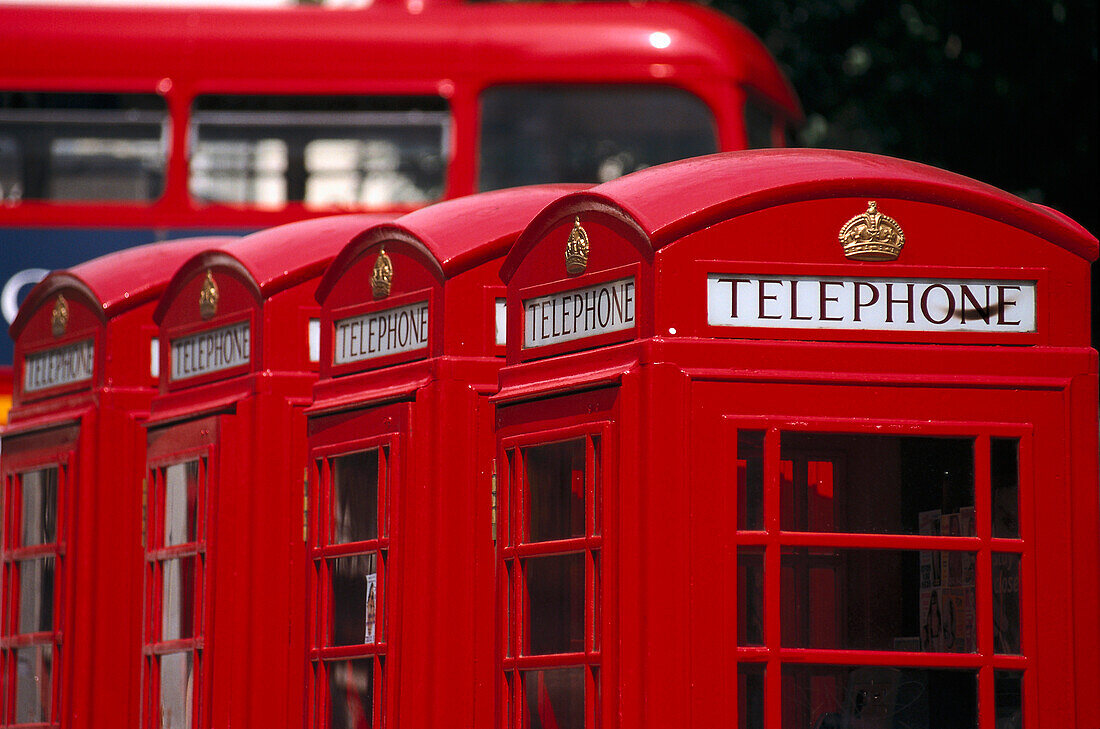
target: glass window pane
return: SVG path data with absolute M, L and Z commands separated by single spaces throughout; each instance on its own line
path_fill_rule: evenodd
M 490 88 L 481 95 L 481 128 L 479 132 L 479 189 L 483 191 L 521 185 L 554 182 L 601 183 L 643 168 L 671 161 L 719 151 L 714 118 L 705 103 L 688 92 L 667 86 L 615 86 L 515 85 Z
M 585 536 L 585 440 L 577 440 L 532 447 L 525 450 L 526 477 L 528 489 L 529 529 L 529 541 L 534 542 Z
M 763 645 L 763 603 L 764 581 L 764 551 L 762 547 L 742 547 L 737 549 L 738 599 L 738 645 Z
M 164 503 L 164 545 L 169 546 L 197 541 L 197 522 L 199 487 L 199 460 L 169 465 L 164 471 L 165 490 Z
M 1023 673 L 1014 671 L 994 671 L 995 710 L 995 729 L 1023 729 Z
M 331 460 L 332 504 L 332 543 L 345 543 L 378 539 L 378 505 L 379 453 L 377 449 L 336 457 Z
M 1020 555 L 1008 553 L 992 553 L 994 649 L 996 653 L 1007 654 L 1021 654 L 1020 635 Z
M 160 655 L 160 680 L 159 687 L 160 701 L 159 705 L 161 729 L 191 729 L 192 719 L 194 684 L 193 657 L 191 652 Z
M 163 192 L 167 155 L 168 114 L 164 99 L 155 94 L 109 93 L 53 93 L 0 91 L 0 198 L 10 205 L 21 200 L 114 201 L 153 201 Z
M 445 100 L 438 97 L 298 96 L 247 96 L 209 95 L 196 98 L 191 127 L 190 192 L 200 200 L 264 207 L 280 207 L 288 202 L 302 202 L 311 207 L 369 209 L 428 202 L 443 196 L 451 121 Z
M 1019 538 L 1019 439 L 992 438 L 991 445 L 992 530 L 993 538 Z
M 373 693 L 374 663 L 373 659 L 331 662 L 327 664 L 329 679 L 330 705 L 328 729 L 368 729 L 373 726 Z
M 52 645 L 33 645 L 15 649 L 16 673 L 15 700 L 15 719 L 17 723 L 25 723 L 48 722 L 52 720 L 52 679 L 54 655 Z
M 893 729 L 900 726 L 909 729 L 977 729 L 977 674 L 971 671 L 931 670 L 912 668 L 785 665 L 782 670 L 782 726 L 786 729 L 826 728 Z
M 192 638 L 195 633 L 195 598 L 197 557 L 192 556 L 178 559 L 167 560 L 162 563 L 162 600 L 161 641 Z
M 763 489 L 764 469 L 763 465 L 764 431 L 740 430 L 737 435 L 737 459 L 738 497 L 737 512 L 738 530 L 763 530 Z
M 744 109 L 744 115 L 747 145 L 749 149 L 773 147 L 772 134 L 773 116 L 770 110 L 750 96 L 746 101 Z
M 781 437 L 781 524 L 783 530 L 824 532 L 918 534 L 923 514 L 950 521 L 950 535 L 974 536 L 974 497 L 973 438 L 941 438 L 853 434 L 784 432 Z
M 534 729 L 585 729 L 585 668 L 566 668 L 562 669 L 529 671 L 523 672 L 526 720 L 524 725 Z
M 58 468 L 54 467 L 25 473 L 21 475 L 22 497 L 22 545 L 26 546 L 51 543 L 56 540 L 57 495 Z
M 525 566 L 529 608 L 528 655 L 584 652 L 585 567 L 583 554 L 568 554 L 526 559 Z
M 766 668 L 765 664 L 747 663 L 738 664 L 738 705 L 739 729 L 764 729 L 764 679 Z
M 376 632 L 380 628 L 376 557 L 376 553 L 332 559 L 328 561 L 331 590 L 331 611 L 330 616 L 332 628 L 331 645 L 361 645 L 381 640 L 381 635 Z
M 42 632 L 49 632 L 53 631 L 54 557 L 37 558 L 19 562 L 19 580 L 20 588 L 19 611 L 19 633 L 24 634 Z
M 920 581 L 920 553 L 912 550 L 871 550 L 786 547 L 782 551 L 781 600 L 782 645 L 786 647 L 829 649 L 970 652 L 976 651 L 975 627 L 975 594 L 973 582 L 953 581 L 939 588 L 922 588 Z M 959 551 L 960 563 L 972 576 L 975 557 L 973 553 Z

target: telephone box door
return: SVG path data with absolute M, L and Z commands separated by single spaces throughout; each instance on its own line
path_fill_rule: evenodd
M 72 615 L 65 615 L 66 595 L 73 589 L 72 554 L 67 552 L 73 541 L 71 526 L 74 496 L 74 466 L 80 429 L 76 426 L 66 426 L 5 438 L 2 478 L 3 498 L 3 541 L 0 545 L 3 602 L 0 633 L 0 724 L 51 724 L 64 714 L 62 671 L 68 670 L 64 650 L 66 639 L 71 640 Z
M 497 405 L 498 456 L 497 535 L 502 664 L 500 713 L 505 727 L 595 726 L 613 721 L 617 664 L 617 528 L 623 506 L 618 501 L 617 446 L 620 388 L 616 386 L 575 394 L 553 396 L 524 403 Z
M 212 669 L 213 555 L 217 484 L 216 452 L 219 418 L 215 416 L 154 429 L 148 432 L 147 469 L 143 489 L 144 607 L 143 634 L 143 727 L 200 727 L 211 713 L 208 688 Z
M 397 617 L 403 612 L 395 607 L 400 594 L 400 552 L 396 548 L 400 521 L 397 516 L 404 484 L 404 451 L 410 420 L 410 404 L 396 403 L 310 419 L 309 426 L 311 469 L 307 514 L 303 526 L 308 547 L 310 664 L 307 706 L 311 707 L 310 727 L 383 726 L 383 717 L 393 715 L 393 690 L 399 662 L 400 626 Z
M 1047 706 L 1039 696 L 1063 696 L 1075 684 L 1065 632 L 1055 626 L 1071 624 L 1071 572 L 1061 517 L 1071 507 L 1066 489 L 1065 413 L 1060 391 L 808 384 L 773 382 L 695 383 L 692 482 L 718 486 L 695 491 L 699 536 L 717 551 L 733 593 L 737 665 L 736 710 L 744 727 L 858 726 L 871 728 L 901 726 L 978 727 L 1028 715 L 1027 725 L 1037 725 L 1040 712 L 1069 712 L 1073 702 Z M 1037 620 L 1036 595 L 1064 596 L 1044 603 L 1042 625 Z

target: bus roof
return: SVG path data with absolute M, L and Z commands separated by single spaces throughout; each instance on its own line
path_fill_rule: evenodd
M 385 85 L 408 94 L 410 85 L 423 84 L 421 93 L 449 95 L 457 78 L 483 85 L 508 83 L 661 81 L 672 84 L 702 74 L 747 85 L 792 119 L 802 118 L 798 99 L 761 42 L 747 29 L 725 16 L 702 7 L 680 3 L 481 4 L 427 4 L 419 15 L 398 4 L 382 4 L 362 10 L 311 8 L 164 8 L 0 5 L 0 27 L 4 27 L 5 63 L 0 72 L 0 88 L 66 91 L 69 87 L 166 92 L 170 86 L 201 78 L 203 87 L 187 89 L 185 93 L 261 93 L 270 89 L 293 94 L 296 84 L 304 91 L 324 86 L 332 93 L 385 93 Z M 378 87 L 363 89 L 364 79 L 377 79 Z M 655 52 L 666 61 L 653 64 Z

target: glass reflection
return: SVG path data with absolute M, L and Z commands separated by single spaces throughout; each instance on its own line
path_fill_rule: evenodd
M 737 432 L 737 464 L 738 506 L 737 510 L 738 530 L 763 530 L 763 491 L 764 469 L 763 465 L 764 431 L 754 431 L 742 430 Z
M 992 537 L 997 538 L 1019 538 L 1019 439 L 992 438 L 990 443 L 991 449 L 992 526 Z
M 46 557 L 37 559 L 30 559 L 19 562 L 19 631 L 22 634 L 53 631 L 54 563 L 54 557 Z
M 191 638 L 194 634 L 195 581 L 197 557 L 192 556 L 179 559 L 166 560 L 162 565 L 162 610 L 161 641 Z
M 765 664 L 743 663 L 738 665 L 738 714 L 739 720 L 738 729 L 764 729 L 764 679 L 766 668 Z
M 858 729 L 977 729 L 977 674 L 972 671 L 930 670 L 912 668 L 785 665 L 782 670 L 782 726 L 786 729 L 805 729 L 809 727 Z
M 56 539 L 57 494 L 58 468 L 52 467 L 22 474 L 21 480 L 22 492 L 22 546 L 53 543 Z
M 1020 555 L 1008 553 L 992 553 L 994 650 L 1001 654 L 1020 654 Z
M 373 659 L 367 659 L 332 662 L 328 664 L 330 706 L 329 729 L 370 729 L 373 725 Z
M 567 668 L 563 669 L 528 671 L 523 673 L 526 721 L 524 725 L 534 729 L 583 729 L 585 725 L 585 668 Z
M 585 536 L 585 444 L 583 438 L 571 441 L 542 445 L 525 449 L 525 459 L 529 506 L 529 541 L 536 542 Z
M 381 638 L 377 633 L 380 623 L 376 561 L 376 553 L 329 559 L 329 574 L 332 593 L 331 608 L 331 645 L 358 645 L 372 643 Z
M 568 554 L 544 557 L 529 558 L 525 565 L 529 607 L 528 655 L 535 655 L 584 652 L 584 626 L 585 570 L 583 554 Z
M 951 535 L 975 536 L 973 444 L 972 438 L 940 438 L 857 434 L 784 432 L 781 436 L 781 527 L 789 531 L 909 534 L 919 534 L 923 518 L 950 521 Z
M 346 543 L 378 539 L 378 508 L 379 454 L 377 449 L 332 458 L 332 543 Z
M 48 722 L 52 720 L 52 673 L 54 658 L 52 645 L 34 645 L 15 649 L 16 672 L 15 699 L 15 723 L 33 723 Z
M 939 588 L 923 588 L 920 579 L 921 552 L 910 550 L 874 550 L 784 547 L 781 556 L 781 611 L 782 643 L 784 647 L 889 651 L 975 652 L 976 648 L 975 626 L 974 553 L 955 552 L 962 568 L 956 577 L 953 572 Z
M 1023 673 L 1014 671 L 994 671 L 995 711 L 995 729 L 1021 729 L 1023 725 L 1023 686 L 1022 681 Z
M 199 483 L 199 460 L 169 465 L 164 472 L 165 489 L 164 504 L 164 545 L 169 546 L 197 541 L 197 518 Z
M 193 659 L 191 653 L 166 654 L 160 657 L 159 709 L 160 713 L 159 726 L 163 729 L 190 729 L 192 722 L 192 713 L 194 685 Z
M 753 547 L 742 547 L 737 550 L 738 598 L 738 645 L 763 645 L 763 603 L 764 581 L 764 555 L 763 548 Z

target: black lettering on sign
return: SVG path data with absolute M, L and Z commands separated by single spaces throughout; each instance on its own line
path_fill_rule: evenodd
M 389 355 L 425 349 L 428 345 L 429 329 L 429 303 L 424 301 L 408 305 L 369 313 L 336 321 L 334 325 L 334 342 L 333 365 L 339 365 L 352 363 Z
M 1037 281 L 991 281 L 915 279 L 881 279 L 801 276 L 785 278 L 711 273 L 707 279 L 707 323 L 712 326 L 782 328 L 948 332 L 1035 332 L 1037 325 Z
M 588 287 L 525 300 L 523 304 L 524 318 L 524 348 L 531 348 L 581 339 L 605 333 L 628 330 L 635 326 L 635 281 L 631 278 L 617 280 Z

